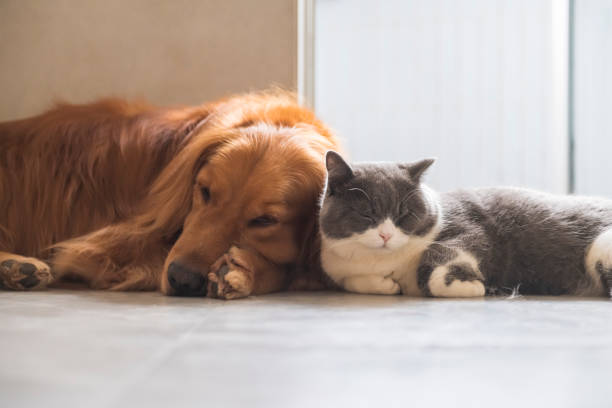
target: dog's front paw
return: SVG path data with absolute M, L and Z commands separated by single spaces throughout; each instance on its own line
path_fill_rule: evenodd
M 211 266 L 211 270 L 208 275 L 208 288 L 207 293 L 209 297 L 230 300 L 249 296 L 253 292 L 254 284 L 254 274 L 252 268 L 240 254 L 239 248 L 232 248 Z
M 35 258 L 30 258 L 19 256 L 3 259 L 0 263 L 0 288 L 14 290 L 33 290 L 45 288 L 51 282 L 52 278 L 50 267 L 45 263 Z

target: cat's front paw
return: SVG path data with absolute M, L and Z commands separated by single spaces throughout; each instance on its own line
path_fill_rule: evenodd
M 399 294 L 401 291 L 400 285 L 395 281 L 390 278 L 385 278 L 381 286 L 381 294 L 388 294 L 390 295 Z
M 348 277 L 343 280 L 342 285 L 347 291 L 365 294 L 372 294 L 393 295 L 401 293 L 400 285 L 389 277 L 385 277 L 377 275 L 361 275 L 359 276 Z

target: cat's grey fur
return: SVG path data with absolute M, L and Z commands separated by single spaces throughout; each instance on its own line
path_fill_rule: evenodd
M 518 188 L 486 188 L 436 193 L 421 183 L 421 175 L 434 161 L 429 159 L 410 164 L 372 163 L 349 165 L 335 152 L 329 152 L 326 157 L 328 180 L 320 211 L 323 268 L 337 283 L 350 290 L 369 293 L 397 293 L 398 289 L 389 285 L 397 282 L 403 293 L 428 296 L 475 296 L 483 294 L 510 293 L 519 286 L 521 294 L 557 295 L 609 295 L 612 282 L 612 200 L 572 196 L 559 196 Z M 333 252 L 355 237 L 368 235 L 368 240 L 385 220 L 391 220 L 404 243 L 395 249 L 360 248 L 359 243 L 350 244 L 350 250 Z M 370 269 L 359 266 L 370 261 L 374 269 L 383 264 L 385 257 L 403 256 L 409 245 L 420 245 L 415 261 L 393 264 L 392 270 L 375 270 L 375 274 L 391 280 L 385 288 L 376 283 L 373 289 L 362 281 L 349 286 L 352 274 L 368 274 Z M 368 260 L 359 258 L 367 252 Z M 431 273 L 438 268 L 435 279 Z

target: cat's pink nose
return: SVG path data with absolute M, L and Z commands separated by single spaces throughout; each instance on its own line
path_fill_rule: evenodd
M 382 232 L 378 234 L 383 240 L 385 244 L 391 239 L 392 235 L 391 233 L 382 233 Z

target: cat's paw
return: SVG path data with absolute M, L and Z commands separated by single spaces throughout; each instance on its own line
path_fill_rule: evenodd
M 480 278 L 470 265 L 462 264 L 450 264 L 436 267 L 432 272 L 428 282 L 428 287 L 432 296 L 437 297 L 453 297 L 458 298 L 477 297 L 481 297 L 485 295 L 486 291 L 484 284 Z
M 398 294 L 401 292 L 400 285 L 395 281 L 390 278 L 384 278 L 383 282 L 380 287 L 381 291 L 381 294 L 386 294 L 391 295 Z
M 377 275 L 360 275 L 345 278 L 342 283 L 342 285 L 347 291 L 365 294 L 372 294 L 393 295 L 401 293 L 400 285 L 390 278 Z
M 240 253 L 235 247 L 231 249 L 212 265 L 208 277 L 208 285 L 207 296 L 209 297 L 230 300 L 249 296 L 253 292 L 254 284 L 254 278 L 253 269 L 243 257 L 240 257 Z
M 14 255 L 10 255 L 0 261 L 0 288 L 12 290 L 35 290 L 45 288 L 53 279 L 49 265 L 35 258 L 25 257 Z
M 609 297 L 612 297 L 612 229 L 608 229 L 598 236 L 591 245 L 587 252 L 585 260 L 587 275 L 587 280 L 582 289 L 577 292 L 583 295 L 599 295 L 603 293 L 607 293 Z

